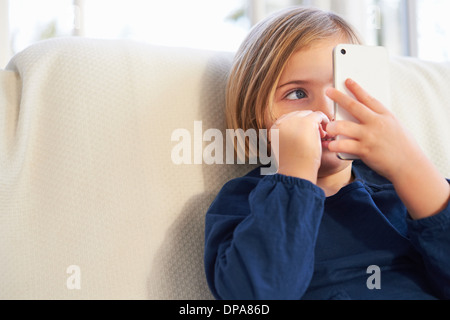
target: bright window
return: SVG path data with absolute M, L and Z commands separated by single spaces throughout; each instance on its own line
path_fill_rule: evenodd
M 90 37 L 123 38 L 133 39 L 161 45 L 191 47 L 218 50 L 235 50 L 247 32 L 248 25 L 240 25 L 231 19 L 231 15 L 242 6 L 242 0 L 224 0 L 220 1 L 202 0 L 194 0 L 188 1 L 184 0 L 156 1 L 130 0 L 87 0 L 84 7 L 85 17 L 85 35 Z
M 449 17 L 450 7 L 450 1 L 446 0 L 417 0 L 417 8 L 416 12 L 417 16 L 417 35 L 418 57 L 426 60 L 443 61 L 450 61 L 450 21 Z
M 292 5 L 306 5 L 334 11 L 342 15 L 362 33 L 368 44 L 375 44 L 387 46 L 393 55 L 410 55 L 429 60 L 441 61 L 450 59 L 450 20 L 448 14 L 450 7 L 450 0 L 246 0 L 56 0 L 0 0 L 0 50 L 0 59 L 2 64 L 6 63 L 12 54 L 17 53 L 36 41 L 53 37 L 80 35 L 94 38 L 131 39 L 160 45 L 190 47 L 213 50 L 228 51 L 235 51 L 243 40 L 252 25 L 273 11 Z
M 66 0 L 9 0 L 11 50 L 15 53 L 20 51 L 32 43 L 47 38 L 63 36 L 80 35 L 94 38 L 131 39 L 161 45 L 191 47 L 214 50 L 235 51 L 247 33 L 250 26 L 246 17 L 239 14 L 245 7 L 245 0 L 164 0 L 84 0 L 80 1 Z
M 31 44 L 40 40 L 60 36 L 72 36 L 74 21 L 74 13 L 72 0 L 41 0 L 37 1 L 25 0 L 14 0 L 9 2 L 10 44 L 12 53 L 16 53 L 20 51 Z

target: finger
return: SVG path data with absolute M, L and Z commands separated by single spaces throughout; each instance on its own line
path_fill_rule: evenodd
M 348 112 L 361 123 L 365 123 L 373 116 L 374 112 L 370 109 L 364 106 L 364 105 L 348 95 L 334 88 L 327 88 L 326 95 L 341 107 L 345 109 Z
M 347 79 L 345 83 L 347 87 L 357 100 L 372 110 L 377 113 L 383 113 L 387 111 L 387 110 L 383 105 L 382 103 L 372 96 L 366 91 L 357 83 L 351 79 Z
M 320 123 L 324 125 L 328 125 L 330 123 L 330 119 L 322 112 L 321 111 L 317 111 L 313 113 L 318 116 L 318 121 L 320 121 Z
M 326 127 L 330 122 L 329 118 L 322 112 L 318 111 L 316 111 L 306 117 L 311 118 L 312 123 L 316 123 L 319 130 L 320 139 L 326 137 L 327 133 L 324 128 L 326 128 Z
M 362 134 L 362 130 L 363 130 L 361 125 L 353 122 L 351 121 L 335 121 L 327 125 L 327 132 L 330 136 L 334 137 L 342 135 L 350 138 L 359 140 L 361 138 Z
M 313 122 L 315 122 L 320 125 L 320 124 L 323 125 L 327 126 L 326 125 L 331 122 L 330 121 L 328 117 L 322 112 L 318 111 L 314 112 L 312 112 L 308 115 L 304 117 L 310 118 Z
M 338 153 L 350 154 L 354 155 L 358 157 L 361 157 L 362 152 L 361 148 L 361 144 L 357 140 L 349 139 L 341 139 L 339 140 L 335 140 L 330 142 L 328 148 L 331 152 Z
M 278 126 L 284 121 L 285 121 L 290 118 L 296 116 L 305 117 L 313 113 L 313 111 L 309 110 L 303 110 L 301 111 L 297 111 L 282 115 L 281 117 L 276 120 L 274 126 Z

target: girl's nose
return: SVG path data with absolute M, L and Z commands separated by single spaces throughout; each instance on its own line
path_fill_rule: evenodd
M 316 101 L 316 106 L 315 111 L 320 111 L 324 113 L 329 119 L 331 122 L 334 118 L 334 102 L 324 94 Z

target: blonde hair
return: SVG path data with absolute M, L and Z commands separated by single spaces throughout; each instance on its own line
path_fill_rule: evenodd
M 298 7 L 293 7 L 278 12 L 268 17 L 254 27 L 241 45 L 235 56 L 233 65 L 228 80 L 226 96 L 226 114 L 227 126 L 231 129 L 256 130 L 265 128 L 265 120 L 267 109 L 272 116 L 272 103 L 277 83 L 286 64 L 292 54 L 301 49 L 308 47 L 315 41 L 339 37 L 346 39 L 351 43 L 362 43 L 356 31 L 344 19 L 333 13 L 312 8 Z

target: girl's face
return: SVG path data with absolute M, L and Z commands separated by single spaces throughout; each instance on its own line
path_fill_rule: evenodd
M 319 111 L 323 112 L 331 121 L 334 117 L 334 104 L 332 100 L 327 97 L 325 93 L 326 89 L 333 86 L 333 71 L 332 52 L 334 47 L 341 43 L 347 43 L 340 38 L 334 39 L 326 39 L 315 42 L 310 46 L 294 53 L 288 61 L 286 66 L 282 73 L 275 92 L 273 107 L 273 112 L 276 119 L 283 115 L 296 111 L 306 110 Z M 328 144 L 326 141 L 322 143 L 322 160 L 318 178 L 327 176 L 347 168 L 352 162 L 340 160 L 335 153 L 328 151 Z M 267 123 L 268 128 L 272 127 L 273 123 Z

